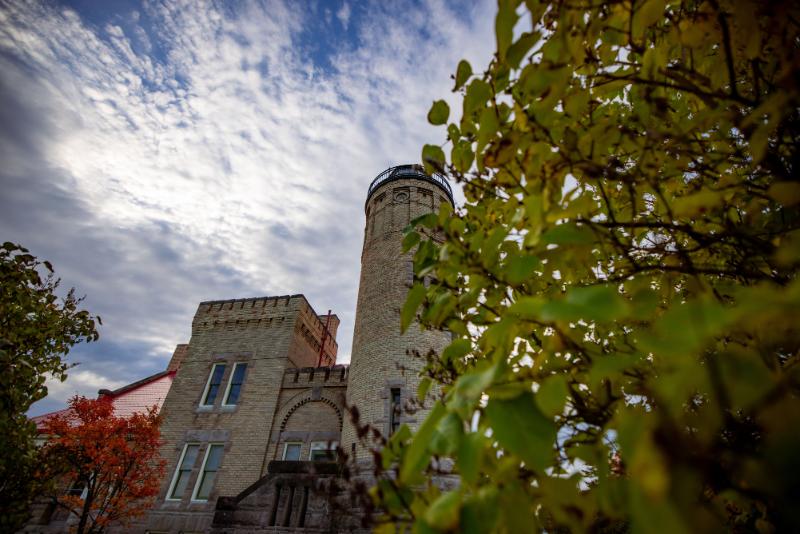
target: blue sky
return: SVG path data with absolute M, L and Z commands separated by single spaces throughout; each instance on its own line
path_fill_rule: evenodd
M 454 99 L 450 76 L 461 57 L 479 67 L 488 63 L 493 47 L 493 2 L 237 2 L 87 1 L 64 3 L 32 1 L 0 2 L 0 238 L 26 245 L 34 255 L 52 262 L 65 287 L 86 295 L 85 308 L 103 317 L 100 342 L 76 347 L 68 357 L 76 366 L 66 383 L 50 383 L 50 396 L 33 407 L 33 415 L 61 407 L 71 394 L 95 395 L 99 388 L 114 388 L 164 369 L 175 344 L 189 341 L 191 320 L 199 301 L 304 292 L 319 314 L 331 309 L 343 319 L 338 336 L 341 363 L 349 361 L 364 219 L 363 202 L 370 179 L 391 165 L 418 161 L 422 143 L 444 141 L 445 129 L 428 126 L 424 118 L 433 99 Z

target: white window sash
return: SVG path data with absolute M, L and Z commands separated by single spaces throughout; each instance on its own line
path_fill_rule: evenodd
M 309 460 L 313 460 L 313 453 L 320 450 L 325 451 L 335 451 L 338 446 L 338 441 L 315 441 L 311 442 L 309 452 Z
M 197 443 L 192 442 L 184 444 L 184 446 L 177 464 L 169 487 L 166 498 L 165 500 L 174 501 L 180 501 L 182 497 L 172 497 L 185 456 L 187 452 L 189 446 L 194 445 L 200 445 Z
M 222 398 L 222 406 L 230 407 L 231 406 L 236 406 L 239 401 L 238 397 L 236 404 L 230 404 L 227 402 L 230 391 L 237 367 L 247 362 L 236 362 L 231 370 L 227 385 L 224 394 Z M 241 398 L 241 390 L 239 396 Z M 239 387 L 243 387 L 243 384 Z
M 207 382 L 200 399 L 200 406 L 208 407 L 214 405 L 216 401 L 216 397 L 211 404 L 206 404 L 205 401 L 210 389 L 211 382 L 215 372 L 215 369 L 219 366 L 225 366 L 225 363 L 215 363 L 211 368 L 207 381 Z
M 298 445 L 300 448 L 302 453 L 302 442 L 299 442 L 293 441 L 291 442 L 285 442 L 284 447 L 282 458 L 284 461 L 286 458 L 287 453 L 290 445 Z
M 198 496 L 199 490 L 204 478 L 205 470 L 208 458 L 213 446 L 218 445 L 223 445 L 220 443 L 209 443 L 206 448 L 201 466 L 196 480 L 191 499 L 194 502 L 208 502 L 208 499 L 199 499 Z M 219 471 L 219 467 L 214 474 L 216 483 L 216 475 Z

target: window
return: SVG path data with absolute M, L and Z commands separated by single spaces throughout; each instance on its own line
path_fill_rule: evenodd
M 228 384 L 223 402 L 223 405 L 236 405 L 238 402 L 247 367 L 247 363 L 235 363 Z
M 67 495 L 73 496 L 78 498 L 85 499 L 88 492 L 88 486 L 84 481 L 80 480 L 75 480 L 66 491 Z
M 288 461 L 296 461 L 300 460 L 301 451 L 302 443 L 296 442 L 289 442 L 285 444 L 283 456 L 283 460 Z
M 398 388 L 392 388 L 390 398 L 390 434 L 393 434 L 399 428 L 401 411 L 401 390 Z
M 334 441 L 326 442 L 321 441 L 317 442 L 312 442 L 310 448 L 310 461 L 334 461 L 335 457 L 334 452 L 339 443 Z
M 224 448 L 224 444 L 210 444 L 207 449 L 201 470 L 195 488 L 192 500 L 200 500 L 204 501 L 208 499 L 211 492 L 216 474 L 220 466 Z
M 187 487 L 189 478 L 199 450 L 200 444 L 186 444 L 182 452 L 168 495 L 168 499 L 175 500 L 181 499 Z
M 205 406 L 213 406 L 219 391 L 225 369 L 225 364 L 215 364 L 212 368 L 204 393 L 201 404 Z

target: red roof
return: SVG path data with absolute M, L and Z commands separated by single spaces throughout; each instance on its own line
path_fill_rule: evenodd
M 142 413 L 154 405 L 160 410 L 173 381 L 176 371 L 164 371 L 109 392 L 103 390 L 102 396 L 111 399 L 115 409 L 115 416 L 128 417 L 134 413 L 138 412 Z M 45 420 L 57 414 L 67 413 L 68 409 L 63 409 L 35 417 L 31 419 L 37 426 L 40 431 Z

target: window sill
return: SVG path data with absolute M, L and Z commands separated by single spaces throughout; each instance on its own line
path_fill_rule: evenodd
M 182 505 L 182 501 L 179 499 L 165 499 L 160 507 L 163 510 L 176 510 L 180 509 Z

